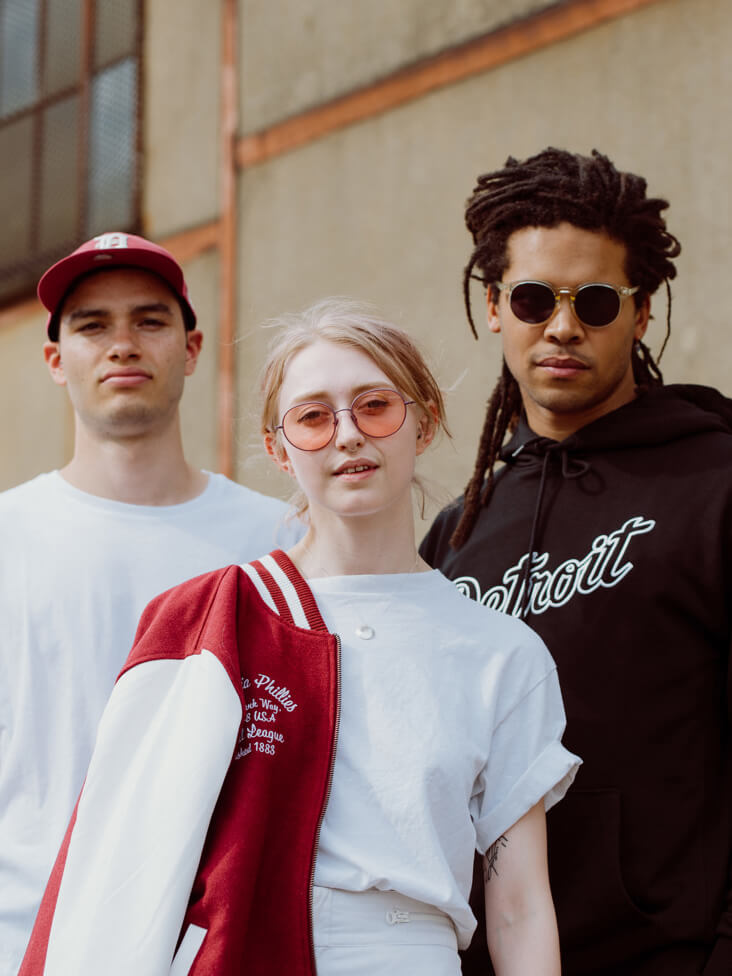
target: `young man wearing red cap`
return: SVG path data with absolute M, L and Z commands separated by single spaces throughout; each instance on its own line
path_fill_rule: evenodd
M 75 418 L 74 453 L 67 466 L 0 494 L 0 532 L 4 541 L 0 577 L 4 641 L 0 654 L 0 976 L 15 976 L 56 853 L 73 808 L 91 754 L 98 718 L 132 643 L 138 617 L 151 597 L 183 580 L 230 563 L 242 563 L 296 539 L 299 528 L 285 524 L 286 505 L 190 465 L 184 457 L 178 407 L 186 376 L 193 374 L 203 341 L 181 269 L 169 252 L 137 236 L 115 233 L 94 238 L 50 268 L 39 282 L 38 296 L 49 311 L 44 355 L 53 381 L 67 388 Z

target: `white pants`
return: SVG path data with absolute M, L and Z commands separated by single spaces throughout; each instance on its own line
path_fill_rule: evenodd
M 461 974 L 455 929 L 449 917 L 435 908 L 390 891 L 351 892 L 315 886 L 313 890 L 313 930 L 317 976 L 454 976 Z

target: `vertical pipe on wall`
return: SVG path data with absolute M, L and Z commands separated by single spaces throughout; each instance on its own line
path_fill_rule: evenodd
M 34 189 L 30 198 L 29 230 L 31 251 L 35 253 L 41 249 L 41 211 L 42 203 L 39 189 L 42 185 L 43 162 L 44 158 L 43 147 L 44 138 L 43 129 L 45 110 L 33 112 L 32 119 L 32 142 L 33 146 L 31 164 L 32 169 L 31 184 Z M 42 2 L 39 8 L 38 33 L 34 53 L 35 59 L 35 78 L 36 86 L 35 97 L 37 101 L 45 101 L 47 96 L 46 81 L 48 20 L 47 3 Z
M 93 69 L 94 34 L 95 22 L 94 0 L 82 0 L 81 15 L 82 15 L 80 49 L 81 51 L 79 101 L 78 164 L 78 185 L 79 189 L 77 237 L 80 242 L 88 238 L 89 188 L 89 144 L 91 101 L 91 80 Z
M 235 157 L 238 107 L 237 88 L 237 62 L 238 0 L 222 0 L 222 40 L 220 96 L 220 200 L 219 245 L 220 285 L 218 367 L 217 456 L 219 471 L 230 477 L 234 474 L 235 336 L 236 310 L 236 162 Z

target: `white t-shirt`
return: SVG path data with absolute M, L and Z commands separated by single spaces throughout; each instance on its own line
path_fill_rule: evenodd
M 172 506 L 142 506 L 116 502 L 79 491 L 53 471 L 0 494 L 0 623 L 3 637 L 0 647 L 0 976 L 16 976 L 42 894 L 89 764 L 97 724 L 117 676 L 132 645 L 139 616 L 152 597 L 186 579 L 228 564 L 248 562 L 278 546 L 288 549 L 304 531 L 300 523 L 285 521 L 287 505 L 211 473 L 205 491 L 192 501 Z
M 560 745 L 565 719 L 554 662 L 540 638 L 523 623 L 465 598 L 438 570 L 422 573 L 373 576 L 346 576 L 308 580 L 328 629 L 339 635 L 341 644 L 341 713 L 331 791 L 322 826 L 315 872 L 315 884 L 352 891 L 393 890 L 441 909 L 454 920 L 461 948 L 468 944 L 476 923 L 468 904 L 475 848 L 482 853 L 543 797 L 547 809 L 563 796 L 573 779 L 580 761 Z

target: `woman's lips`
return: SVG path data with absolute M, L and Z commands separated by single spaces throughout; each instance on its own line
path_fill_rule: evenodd
M 358 459 L 342 464 L 339 468 L 333 472 L 336 477 L 348 480 L 359 480 L 368 477 L 378 466 L 373 462 L 362 459 Z

